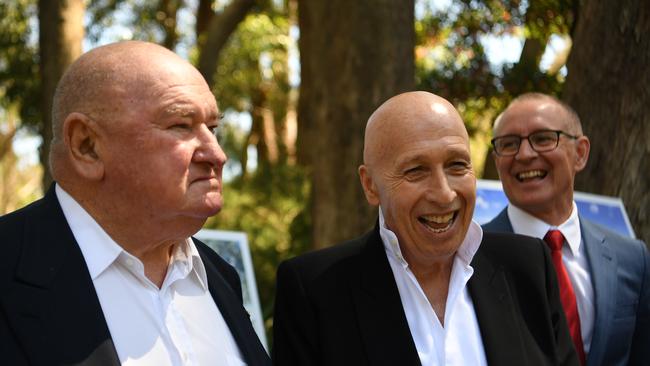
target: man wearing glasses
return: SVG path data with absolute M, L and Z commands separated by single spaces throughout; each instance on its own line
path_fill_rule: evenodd
M 494 126 L 493 155 L 504 190 L 509 200 L 509 206 L 483 228 L 487 231 L 511 232 L 542 238 L 549 246 L 560 286 L 561 298 L 572 338 L 583 365 L 647 365 L 650 359 L 650 256 L 643 242 L 622 237 L 580 216 L 573 198 L 574 176 L 586 166 L 590 148 L 589 139 L 583 135 L 579 118 L 572 108 L 553 97 L 537 93 L 527 93 L 516 98 L 496 120 Z

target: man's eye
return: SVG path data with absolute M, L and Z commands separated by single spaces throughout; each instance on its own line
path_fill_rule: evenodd
M 421 166 L 416 166 L 418 167 L 413 167 L 405 170 L 403 174 L 406 179 L 409 180 L 416 180 L 423 176 L 425 172 L 425 169 Z
M 455 167 L 462 167 L 464 168 L 468 166 L 469 164 L 468 162 L 464 161 L 453 161 L 451 165 Z
M 454 161 L 449 164 L 449 169 L 453 172 L 463 173 L 470 169 L 471 165 L 469 162 L 460 160 L 462 161 Z
M 184 130 L 188 130 L 191 129 L 191 125 L 183 123 L 177 123 L 179 124 L 175 124 L 170 127 L 172 129 Z
M 518 143 L 518 141 L 510 140 L 505 140 L 507 141 L 503 141 L 499 144 L 502 149 L 513 149 L 517 147 Z

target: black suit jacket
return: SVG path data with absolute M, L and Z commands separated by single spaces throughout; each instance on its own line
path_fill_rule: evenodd
M 278 270 L 274 325 L 273 362 L 279 365 L 421 365 L 401 303 L 400 296 L 377 228 L 363 237 L 320 251 L 309 253 L 282 263 Z M 478 320 L 487 359 L 489 365 L 578 365 L 578 360 L 572 345 L 559 298 L 557 282 L 548 251 L 540 240 L 520 236 L 485 233 L 481 245 L 472 262 L 474 273 L 468 284 Z
M 119 360 L 88 270 L 81 252 L 64 216 L 52 186 L 44 198 L 16 212 L 0 217 L 0 307 L 0 364 L 13 365 L 119 365 Z M 270 360 L 255 333 L 242 303 L 241 286 L 236 271 L 204 244 L 195 240 L 207 274 L 209 290 L 235 339 L 245 361 L 250 365 L 270 365 Z

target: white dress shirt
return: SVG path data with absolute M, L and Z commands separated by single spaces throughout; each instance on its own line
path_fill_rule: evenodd
M 577 207 L 574 201 L 571 215 L 566 221 L 557 227 L 548 224 L 513 205 L 508 205 L 507 212 L 514 232 L 516 233 L 543 239 L 549 230 L 556 229 L 560 231 L 565 238 L 565 243 L 562 248 L 562 259 L 575 293 L 581 328 L 581 332 L 585 353 L 589 352 L 593 333 L 595 313 L 594 298 L 594 292 L 590 274 L 590 269 L 582 239 Z
M 454 258 L 450 280 L 443 327 L 420 285 L 403 257 L 396 235 L 385 226 L 383 214 L 380 207 L 379 212 L 380 235 L 394 276 L 411 333 L 422 365 L 439 366 L 469 365 L 478 366 L 487 365 L 486 357 L 479 327 L 472 301 L 466 285 L 473 273 L 470 263 L 482 240 L 482 228 L 473 221 L 465 238 Z
M 175 248 L 163 283 L 160 289 L 145 276 L 143 263 L 136 257 L 123 250 L 81 206 L 57 184 L 55 190 L 67 221 L 81 250 L 94 285 L 103 313 L 120 361 L 124 365 L 213 365 L 234 366 L 245 365 L 237 345 L 208 289 L 206 271 L 193 241 L 189 238 Z

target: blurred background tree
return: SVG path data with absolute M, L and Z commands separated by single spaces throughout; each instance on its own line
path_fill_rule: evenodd
M 361 161 L 365 121 L 373 110 L 390 96 L 411 89 L 429 90 L 452 101 L 460 111 L 469 130 L 474 164 L 479 177 L 497 179 L 490 153 L 491 123 L 513 97 L 529 90 L 561 96 L 578 110 L 593 147 L 590 163 L 577 182 L 579 190 L 622 197 L 638 236 L 649 242 L 648 203 L 650 134 L 649 121 L 650 2 L 639 0 L 614 1 L 574 0 L 360 0 L 352 2 L 339 0 L 57 0 L 16 0 L 0 4 L 0 212 L 9 212 L 39 197 L 51 180 L 46 164 L 51 124 L 49 118 L 53 89 L 64 68 L 83 50 L 121 39 L 149 40 L 169 48 L 192 61 L 205 76 L 226 116 L 218 137 L 229 157 L 225 170 L 225 206 L 221 213 L 207 221 L 206 227 L 246 232 L 249 238 L 266 325 L 270 328 L 276 266 L 281 260 L 361 234 L 375 222 L 377 212 L 366 204 L 355 172 Z M 33 152 L 40 142 L 40 154 Z

